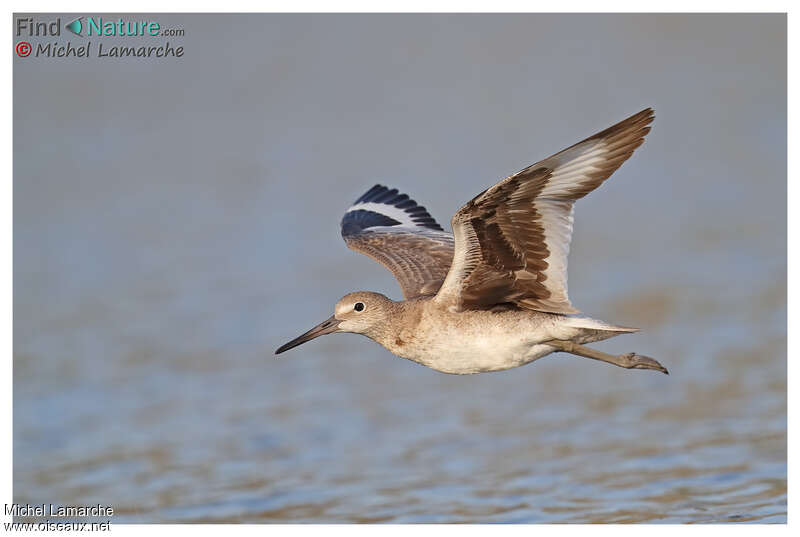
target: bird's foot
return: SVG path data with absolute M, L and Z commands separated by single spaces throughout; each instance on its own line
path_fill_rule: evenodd
M 632 353 L 626 353 L 628 354 L 619 355 L 618 357 L 620 361 L 617 365 L 630 369 L 647 369 L 656 370 L 668 375 L 669 374 L 668 370 L 655 359 L 645 356 Z
M 606 362 L 621 367 L 629 369 L 649 369 L 659 371 L 665 374 L 669 374 L 666 368 L 662 366 L 659 362 L 652 358 L 634 353 L 630 353 L 619 355 L 613 355 L 574 343 L 574 342 L 562 340 L 551 340 L 546 343 L 562 351 L 581 356 Z

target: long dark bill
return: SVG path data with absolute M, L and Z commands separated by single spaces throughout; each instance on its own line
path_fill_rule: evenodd
M 336 332 L 340 323 L 333 315 L 330 318 L 289 342 L 278 348 L 275 352 L 275 354 L 279 354 L 320 336 Z

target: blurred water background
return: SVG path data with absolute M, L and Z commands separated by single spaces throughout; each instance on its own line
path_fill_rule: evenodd
M 14 58 L 14 501 L 22 503 L 113 504 L 116 522 L 782 522 L 786 521 L 786 17 L 781 15 L 515 15 L 167 15 L 130 17 L 186 30 L 183 38 L 102 38 L 102 44 L 164 44 L 185 46 L 182 59 Z M 623 369 L 560 353 L 507 372 L 460 377 L 444 375 L 401 359 L 358 335 L 327 336 L 275 359 L 273 349 L 329 316 L 337 298 L 361 288 L 401 298 L 390 272 L 344 247 L 337 224 L 347 205 L 376 182 L 398 187 L 419 201 L 444 225 L 462 204 L 497 180 L 649 106 L 657 112 L 647 143 L 603 187 L 578 203 L 569 275 L 571 301 L 589 315 L 644 330 L 595 345 L 611 353 L 636 351 L 658 358 L 672 375 Z M 76 45 L 87 38 L 60 36 Z

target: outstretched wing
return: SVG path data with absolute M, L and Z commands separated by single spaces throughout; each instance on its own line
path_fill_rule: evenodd
M 567 259 L 572 231 L 574 202 L 595 189 L 627 160 L 644 139 L 654 118 L 653 111 L 649 108 L 609 128 L 505 179 L 476 197 L 461 208 L 451 220 L 456 242 L 453 264 L 436 298 L 438 302 L 456 309 L 483 309 L 501 303 L 513 303 L 528 309 L 557 313 L 578 313 L 569 301 L 567 291 Z
M 426 210 L 407 195 L 380 185 L 376 185 L 356 200 L 346 212 L 341 222 L 341 233 L 348 247 L 366 255 L 382 264 L 391 271 L 401 286 L 405 299 L 436 294 L 445 278 L 453 258 L 454 243 L 452 234 L 445 232 Z

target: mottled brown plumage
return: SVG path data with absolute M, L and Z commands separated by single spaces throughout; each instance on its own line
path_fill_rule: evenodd
M 649 108 L 497 183 L 464 205 L 451 220 L 454 235 L 443 231 L 430 214 L 407 195 L 380 185 L 373 186 L 346 211 L 341 224 L 342 236 L 350 248 L 365 254 L 389 268 L 401 285 L 405 300 L 397 303 L 380 294 L 363 291 L 348 294 L 337 303 L 332 317 L 276 350 L 279 354 L 321 335 L 338 332 L 362 333 L 396 354 L 442 372 L 460 374 L 496 371 L 523 365 L 559 350 L 629 368 L 668 371 L 654 359 L 632 353 L 614 356 L 581 345 L 636 331 L 577 314 L 567 295 L 567 259 L 572 230 L 574 202 L 599 186 L 640 146 L 654 117 Z
M 388 268 L 400 284 L 404 298 L 408 300 L 418 297 L 435 295 L 447 275 L 453 257 L 454 245 L 452 234 L 428 229 L 413 231 L 402 229 L 384 228 L 378 231 L 372 231 L 344 237 L 348 247 L 366 255 Z
M 489 308 L 499 303 L 513 303 L 522 308 L 554 313 L 578 313 L 567 297 L 567 257 L 572 228 L 573 203 L 596 188 L 606 179 L 641 145 L 654 117 L 652 109 L 647 109 L 542 161 L 538 162 L 507 178 L 480 194 L 461 208 L 452 219 L 456 245 L 454 260 L 437 300 L 458 310 Z

